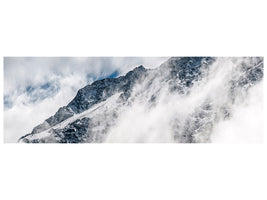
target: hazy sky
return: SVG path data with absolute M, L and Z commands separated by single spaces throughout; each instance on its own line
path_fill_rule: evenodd
M 5 57 L 4 61 L 4 138 L 5 142 L 16 142 L 22 136 L 30 132 L 37 125 L 41 123 L 47 118 L 55 113 L 59 107 L 64 106 L 73 99 L 79 89 L 95 80 L 106 77 L 123 75 L 133 68 L 142 64 L 147 68 L 153 68 L 157 67 L 167 59 L 166 57 Z

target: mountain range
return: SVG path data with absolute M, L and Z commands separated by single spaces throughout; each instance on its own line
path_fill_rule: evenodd
M 141 65 L 133 69 L 123 76 L 98 80 L 80 89 L 74 99 L 65 106 L 59 108 L 55 114 L 47 119 L 41 124 L 33 128 L 32 132 L 20 138 L 18 142 L 31 143 L 79 143 L 130 142 L 140 143 L 147 142 L 198 143 L 207 143 L 211 142 L 213 131 L 220 122 L 232 119 L 236 107 L 243 104 L 247 98 L 251 89 L 263 80 L 263 57 L 226 58 L 206 57 L 172 57 L 157 68 L 149 69 Z

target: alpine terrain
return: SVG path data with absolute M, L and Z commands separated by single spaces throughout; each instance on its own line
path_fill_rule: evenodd
M 137 143 L 152 142 L 161 143 L 165 142 L 172 143 L 208 143 L 216 141 L 218 137 L 230 141 L 237 133 L 240 140 L 248 142 L 260 142 L 262 132 L 256 131 L 246 134 L 237 128 L 247 124 L 240 121 L 245 116 L 253 121 L 255 112 L 249 111 L 252 106 L 260 104 L 261 100 L 263 73 L 263 57 L 235 57 L 231 58 L 199 57 L 172 57 L 155 69 L 148 69 L 141 65 L 128 72 L 126 75 L 115 78 L 106 78 L 95 82 L 80 89 L 72 101 L 67 105 L 58 109 L 56 113 L 41 124 L 33 128 L 32 132 L 20 138 L 18 142 L 31 143 L 94 143 L 113 142 L 117 143 L 132 142 Z

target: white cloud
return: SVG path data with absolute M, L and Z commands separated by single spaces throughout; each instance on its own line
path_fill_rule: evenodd
M 228 120 L 222 121 L 215 126 L 211 139 L 212 143 L 263 143 L 264 131 L 263 100 L 263 81 L 257 85 L 249 91 L 248 97 L 244 101 L 239 104 L 236 104 L 233 109 L 234 110 L 232 118 Z
M 89 74 L 91 76 L 97 78 L 108 75 L 116 70 L 123 74 L 135 67 L 142 64 L 149 68 L 157 67 L 168 58 L 161 57 L 101 57 L 34 57 L 6 57 L 4 60 L 4 93 L 5 95 L 9 93 L 14 90 L 23 89 L 28 86 L 38 85 L 46 83 L 50 80 L 55 76 L 65 77 L 72 74 L 76 74 L 82 76 Z
M 123 108 L 117 123 L 110 131 L 107 135 L 106 142 L 156 142 L 160 143 L 165 142 L 174 142 L 173 137 L 173 131 L 176 125 L 176 130 L 177 134 L 182 134 L 190 129 L 196 132 L 195 139 L 199 142 L 230 143 L 263 143 L 263 82 L 251 87 L 249 94 L 243 96 L 242 91 L 232 94 L 229 93 L 231 86 L 231 79 L 235 78 L 239 78 L 243 75 L 239 67 L 241 62 L 247 62 L 247 60 L 242 58 L 218 58 L 209 68 L 210 70 L 202 80 L 196 83 L 189 94 L 185 95 L 177 93 L 169 93 L 168 86 L 161 82 L 154 79 L 154 83 L 149 88 L 146 81 L 143 82 L 139 85 L 135 86 L 135 93 L 132 94 L 132 104 Z M 156 106 L 151 106 L 149 99 L 154 92 L 159 90 L 159 98 Z M 230 109 L 232 114 L 229 119 L 224 119 L 224 115 L 222 110 L 224 107 Z M 213 110 L 203 110 L 202 106 L 208 101 Z M 203 126 L 199 129 L 195 130 L 194 123 L 201 123 L 203 122 Z M 198 119 L 197 122 L 194 119 L 199 115 L 206 115 L 206 117 Z M 234 103 L 231 101 L 232 95 L 238 95 Z M 145 92 L 141 91 L 145 88 Z
M 106 58 L 98 57 L 72 57 L 65 57 L 61 58 L 57 57 L 36 57 L 30 58 L 26 57 L 8 57 L 4 59 L 4 94 L 12 104 L 11 108 L 6 108 L 4 112 L 4 138 L 5 142 L 15 142 L 22 136 L 30 132 L 37 125 L 56 112 L 58 108 L 65 105 L 70 102 L 80 88 L 83 87 L 94 80 L 108 76 L 112 73 L 117 70 L 120 75 L 124 74 L 135 67 L 142 64 L 148 68 L 153 68 L 158 66 L 168 58 L 140 57 L 104 57 Z M 45 90 L 41 91 L 41 86 L 48 83 L 57 84 L 58 91 L 53 94 L 37 101 L 32 101 L 32 97 L 27 93 L 26 88 L 29 86 L 37 89 L 30 95 L 35 96 L 40 95 L 40 92 L 45 93 Z
M 56 95 L 42 100 L 37 102 L 29 102 L 29 99 L 26 93 L 24 93 L 18 96 L 14 105 L 11 109 L 6 109 L 4 113 L 5 124 L 5 142 L 17 142 L 18 138 L 30 132 L 31 132 L 32 128 L 41 123 L 47 118 L 54 114 L 60 107 L 65 105 L 72 100 L 80 86 L 87 81 L 81 77 L 76 75 L 65 77 L 60 80 L 60 89 Z

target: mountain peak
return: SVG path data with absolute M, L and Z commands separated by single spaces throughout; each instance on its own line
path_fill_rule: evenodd
M 142 65 L 139 66 L 133 69 L 136 70 L 145 70 L 145 67 Z
M 132 72 L 136 73 L 145 72 L 146 70 L 146 68 L 142 65 L 139 66 L 134 68 L 132 71 L 128 72 L 128 73 Z

